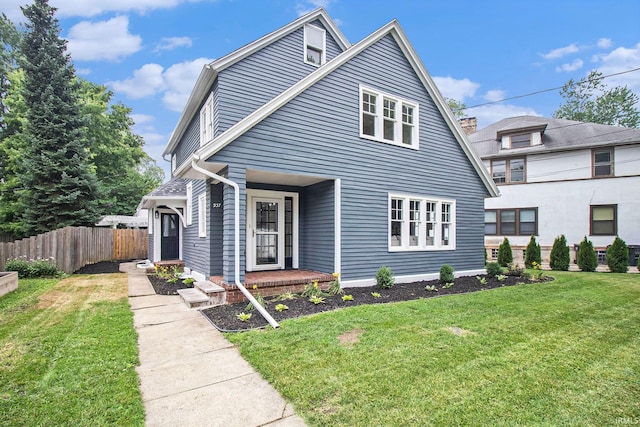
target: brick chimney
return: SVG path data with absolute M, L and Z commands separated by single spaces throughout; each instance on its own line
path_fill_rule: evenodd
M 474 116 L 469 118 L 463 118 L 459 120 L 461 126 L 466 135 L 469 135 L 476 132 L 477 130 L 477 120 Z

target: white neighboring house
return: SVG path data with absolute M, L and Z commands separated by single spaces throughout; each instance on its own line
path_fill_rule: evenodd
M 575 260 L 574 244 L 578 244 L 586 235 L 592 242 L 599 256 L 600 262 L 604 262 L 605 251 L 617 234 L 625 241 L 636 258 L 640 247 L 640 129 L 635 129 L 566 120 L 526 116 L 505 119 L 469 135 L 470 140 L 488 169 L 501 192 L 501 197 L 485 199 L 485 245 L 490 259 L 497 258 L 497 249 L 504 237 L 508 237 L 514 254 L 514 262 L 521 262 L 531 235 L 535 235 L 542 248 L 543 262 L 547 262 L 555 237 L 565 234 L 568 244 L 572 246 L 571 257 Z

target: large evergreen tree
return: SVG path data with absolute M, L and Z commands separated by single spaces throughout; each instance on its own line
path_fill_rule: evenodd
M 46 0 L 35 0 L 33 4 L 22 9 L 27 21 L 21 49 L 24 59 L 21 63 L 25 73 L 24 96 L 27 109 L 26 135 L 29 146 L 25 159 L 24 223 L 27 233 L 36 234 L 69 225 L 91 225 L 100 218 L 97 207 L 98 187 L 96 178 L 90 170 L 88 154 L 78 102 L 77 85 L 74 81 L 74 70 L 66 50 L 66 42 L 59 37 L 58 21 L 54 17 L 55 11 Z

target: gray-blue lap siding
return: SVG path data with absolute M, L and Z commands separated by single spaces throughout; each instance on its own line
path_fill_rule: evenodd
M 224 163 L 236 170 L 236 179 L 242 179 L 241 170 L 252 169 L 308 175 L 319 175 L 342 180 L 341 195 L 342 277 L 346 280 L 371 278 L 383 263 L 392 268 L 397 275 L 437 272 L 443 263 L 449 263 L 457 270 L 482 268 L 484 263 L 484 240 L 483 233 L 484 197 L 488 195 L 487 190 L 422 84 L 392 37 L 386 36 L 308 89 L 212 157 L 211 161 Z M 396 193 L 456 199 L 456 251 L 389 252 L 388 247 L 388 193 Z M 419 131 L 420 149 L 416 150 L 359 138 L 359 88 L 361 84 L 419 103 Z M 325 271 L 333 260 L 333 251 L 316 251 L 311 243 L 300 250 L 305 263 L 321 265 Z M 301 237 L 306 233 L 325 237 L 333 234 L 333 222 L 327 220 L 321 229 L 300 229 Z M 325 197 L 325 216 L 333 215 L 333 204 Z M 241 230 L 246 226 L 242 215 Z
M 220 72 L 211 89 L 213 96 L 213 122 L 214 136 L 217 136 L 258 108 L 312 72 L 318 70 L 316 66 L 304 63 L 304 32 L 302 27 Z M 175 149 L 177 164 L 181 164 L 200 147 L 200 118 L 198 112 L 193 118 L 180 142 Z M 340 47 L 327 31 L 327 62 L 342 52 Z M 314 21 L 313 25 L 326 29 L 319 21 Z M 208 98 L 208 93 L 199 108 L 200 110 Z

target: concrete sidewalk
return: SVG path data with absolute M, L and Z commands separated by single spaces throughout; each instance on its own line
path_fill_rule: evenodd
M 248 426 L 298 427 L 306 425 L 272 386 L 265 381 L 241 356 L 238 350 L 197 311 L 188 309 L 178 296 L 164 296 L 156 295 L 143 270 L 136 269 L 135 263 L 121 264 L 121 270 L 128 273 L 129 287 L 129 302 L 134 315 L 134 325 L 138 334 L 140 365 L 137 369 L 145 408 L 147 426 Z

